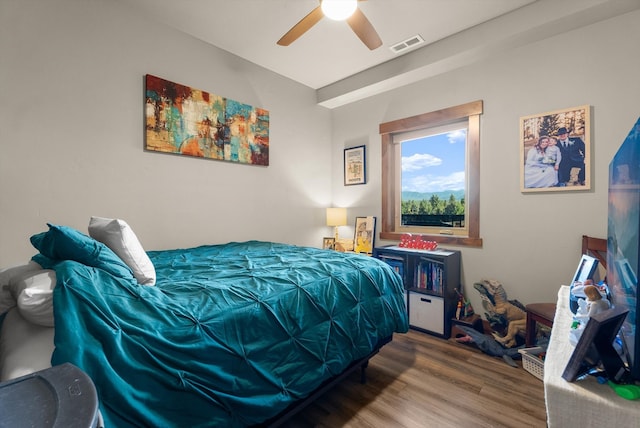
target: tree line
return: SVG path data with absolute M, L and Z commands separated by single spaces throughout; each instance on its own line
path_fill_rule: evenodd
M 452 194 L 446 199 L 440 198 L 438 195 L 434 194 L 428 199 L 416 200 L 415 199 L 403 200 L 401 203 L 401 214 L 434 215 L 464 215 L 465 211 L 465 202 L 464 197 L 459 200 Z

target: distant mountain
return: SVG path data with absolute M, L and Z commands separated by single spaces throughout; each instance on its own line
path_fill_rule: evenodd
M 452 191 L 432 192 L 423 193 L 421 192 L 402 192 L 402 201 L 415 200 L 430 200 L 431 196 L 435 194 L 442 200 L 448 200 L 452 193 L 457 200 L 461 200 L 465 194 L 465 190 L 450 190 Z

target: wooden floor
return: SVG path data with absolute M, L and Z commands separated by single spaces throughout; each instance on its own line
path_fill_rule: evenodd
M 409 427 L 546 427 L 546 416 L 542 381 L 525 371 L 518 360 L 519 368 L 510 367 L 502 359 L 489 356 L 470 346 L 411 330 L 408 334 L 395 334 L 392 342 L 386 345 L 370 362 L 367 372 L 367 384 L 361 384 L 359 371 L 354 373 L 284 425 L 286 428 L 309 427 Z

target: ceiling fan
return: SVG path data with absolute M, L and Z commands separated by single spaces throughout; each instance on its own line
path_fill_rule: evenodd
M 372 51 L 382 45 L 381 40 L 371 23 L 357 6 L 357 2 L 367 0 L 320 0 L 320 5 L 315 8 L 288 31 L 276 44 L 283 46 L 288 46 L 321 20 L 325 16 L 329 17 L 336 20 L 346 20 L 348 24 L 354 32 L 367 47 Z M 333 17 L 330 8 L 333 5 L 346 9 L 343 16 Z

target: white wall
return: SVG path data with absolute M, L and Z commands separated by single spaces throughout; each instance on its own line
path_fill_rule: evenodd
M 556 301 L 558 285 L 569 282 L 577 267 L 582 234 L 606 238 L 608 163 L 640 114 L 640 57 L 636 54 L 640 41 L 640 12 L 637 11 L 494 56 L 481 62 L 340 108 L 332 110 L 334 153 L 334 165 L 341 165 L 342 150 L 353 145 L 367 144 L 369 183 L 362 189 L 342 186 L 341 169 L 334 167 L 333 198 L 340 205 L 354 207 L 349 210 L 350 224 L 357 215 L 381 215 L 380 152 L 381 144 L 377 124 L 476 100 L 484 100 L 484 113 L 481 118 L 480 229 L 484 244 L 481 249 L 462 248 L 463 285 L 477 312 L 483 313 L 481 303 L 473 284 L 484 279 L 495 279 L 503 283 L 509 296 L 526 304 L 538 301 Z M 592 188 L 591 192 L 521 193 L 519 189 L 519 117 L 578 106 L 592 105 Z
M 90 215 L 121 217 L 129 221 L 148 250 L 250 239 L 273 240 L 315 246 L 332 231 L 323 225 L 325 205 L 348 206 L 350 224 L 357 215 L 381 215 L 379 123 L 480 99 L 485 100 L 481 124 L 481 234 L 485 245 L 479 249 L 463 248 L 463 283 L 478 313 L 483 311 L 472 284 L 486 277 L 502 281 L 510 296 L 524 303 L 555 300 L 557 288 L 574 274 L 582 234 L 606 237 L 607 164 L 640 113 L 640 59 L 636 53 L 640 40 L 640 12 L 634 12 L 500 54 L 478 63 L 330 111 L 316 105 L 314 91 L 180 33 L 145 20 L 118 3 L 106 0 L 0 0 L 0 263 L 2 267 L 26 261 L 34 252 L 27 239 L 51 222 L 86 230 Z M 148 73 L 270 110 L 270 166 L 266 168 L 143 152 L 143 78 Z M 592 105 L 592 192 L 522 194 L 519 190 L 519 117 L 586 104 Z M 343 187 L 342 149 L 367 144 L 368 184 Z M 352 236 L 353 227 L 343 227 L 340 236 Z
M 106 0 L 0 0 L 0 267 L 26 262 L 35 252 L 28 237 L 46 229 L 47 222 L 72 226 L 85 232 L 91 215 L 122 217 L 130 223 L 147 249 L 163 249 L 237 240 L 258 239 L 319 246 L 331 230 L 324 225 L 324 207 L 331 205 L 330 111 L 316 105 L 314 92 L 310 89 L 166 27 L 147 21 L 117 2 Z M 144 77 L 147 73 L 270 110 L 270 166 L 258 167 L 143 151 L 144 135 Z

